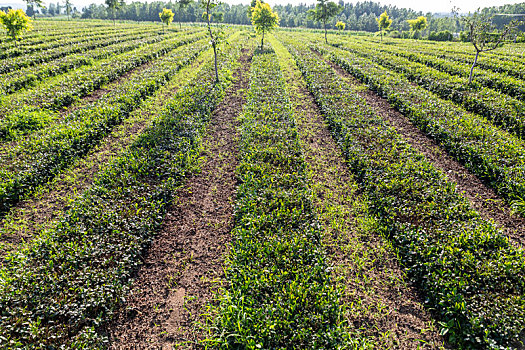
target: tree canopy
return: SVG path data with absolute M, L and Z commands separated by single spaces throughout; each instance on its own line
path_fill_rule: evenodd
M 20 9 L 17 10 L 9 9 L 7 13 L 0 10 L 0 22 L 5 28 L 7 32 L 7 35 L 13 39 L 17 39 L 21 36 L 23 32 L 28 31 L 32 29 L 32 21 L 30 17 L 28 17 L 24 11 Z

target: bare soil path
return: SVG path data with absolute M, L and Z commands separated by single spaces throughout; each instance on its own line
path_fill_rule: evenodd
M 476 176 L 446 153 L 435 141 L 424 133 L 406 117 L 392 107 L 388 101 L 366 87 L 342 68 L 334 63 L 326 60 L 338 73 L 347 82 L 360 90 L 359 95 L 380 115 L 386 119 L 391 126 L 395 127 L 407 142 L 427 158 L 437 168 L 444 172 L 451 181 L 457 184 L 457 191 L 467 198 L 474 209 L 478 211 L 485 220 L 493 220 L 514 245 L 525 247 L 525 219 L 517 215 L 513 215 L 511 209 L 499 195 Z
M 359 195 L 357 185 L 345 162 L 344 157 L 339 147 L 332 137 L 322 113 L 316 104 L 313 95 L 309 92 L 295 61 L 283 66 L 292 101 L 295 106 L 297 126 L 306 161 L 309 168 L 313 192 L 313 199 L 325 233 L 324 244 L 331 257 L 335 275 L 345 292 L 343 300 L 348 307 L 345 317 L 348 321 L 353 338 L 365 338 L 377 349 L 435 349 L 442 346 L 444 340 L 439 335 L 428 312 L 423 308 L 421 298 L 414 288 L 405 279 L 405 273 L 399 265 L 394 251 L 387 240 L 374 232 L 373 221 L 366 216 L 366 201 Z M 287 52 L 279 58 L 285 63 Z
M 212 300 L 223 272 L 224 259 L 233 225 L 233 205 L 237 183 L 236 175 L 238 134 L 236 118 L 241 112 L 249 82 L 251 55 L 245 48 L 240 60 L 241 66 L 235 73 L 235 83 L 227 90 L 225 98 L 213 113 L 207 133 L 204 138 L 204 160 L 200 172 L 188 179 L 186 184 L 180 188 L 161 228 L 150 248 L 143 265 L 139 270 L 127 303 L 117 315 L 114 323 L 109 329 L 113 349 L 168 349 L 178 347 L 190 348 L 206 336 L 198 324 L 205 321 L 206 307 Z

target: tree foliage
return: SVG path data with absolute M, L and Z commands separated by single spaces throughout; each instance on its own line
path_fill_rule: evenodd
M 331 1 L 329 2 L 326 0 L 317 0 L 317 3 L 315 9 L 309 10 L 307 13 L 309 18 L 314 21 L 323 23 L 325 34 L 325 40 L 328 44 L 327 35 L 327 30 L 326 23 L 342 11 L 342 7 Z
M 264 38 L 265 34 L 270 32 L 279 25 L 279 18 L 277 13 L 273 12 L 269 4 L 265 3 L 262 3 L 258 0 L 257 0 L 255 5 L 252 9 L 252 23 L 255 29 L 258 34 L 262 34 L 261 45 L 261 50 L 263 50 Z
M 336 24 L 336 28 L 341 31 L 345 29 L 346 26 L 344 22 L 338 21 Z
M 376 19 L 381 36 L 381 40 L 382 42 L 383 32 L 384 31 L 388 30 L 392 23 L 393 22 L 389 17 L 386 10 L 378 17 L 380 18 Z
M 32 29 L 32 21 L 30 17 L 28 17 L 24 11 L 20 9 L 17 10 L 9 9 L 7 13 L 0 10 L 0 23 L 5 27 L 8 36 L 10 36 L 13 40 L 19 38 L 23 32 L 28 31 Z

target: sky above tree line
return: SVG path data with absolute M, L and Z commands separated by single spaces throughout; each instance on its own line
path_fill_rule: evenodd
M 455 6 L 459 8 L 463 12 L 470 12 L 474 11 L 478 8 L 497 6 L 508 4 L 514 4 L 524 2 L 525 0 L 446 0 L 442 1 L 402 0 L 380 0 L 379 3 L 387 5 L 387 4 L 394 5 L 400 8 L 410 8 L 417 11 L 430 12 L 449 12 Z M 293 5 L 306 4 L 315 4 L 316 0 L 266 0 L 269 4 L 273 6 L 277 4 L 284 5 L 289 3 Z M 103 4 L 105 0 L 72 0 L 73 4 L 80 9 L 92 3 Z M 229 4 L 249 4 L 251 0 L 221 0 Z M 8 4 L 18 3 L 21 1 L 4 0 L 0 0 L 0 6 Z M 58 1 L 63 4 L 64 0 L 44 0 L 45 3 L 51 2 L 55 3 Z M 347 2 L 355 3 L 358 1 L 344 1 Z M 126 0 L 126 2 L 131 2 L 135 0 Z M 146 0 L 148 2 L 154 0 Z M 143 0 L 136 0 L 139 1 L 145 1 Z

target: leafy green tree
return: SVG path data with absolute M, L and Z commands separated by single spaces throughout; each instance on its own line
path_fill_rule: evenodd
M 185 13 L 186 9 L 193 1 L 191 0 L 178 0 L 177 3 L 178 3 L 179 11 L 179 17 L 178 15 L 179 21 L 179 26 L 181 30 L 181 22 L 180 18 L 182 18 L 182 14 Z
M 174 14 L 171 9 L 169 9 L 163 8 L 162 12 L 159 13 L 159 16 L 162 22 L 168 27 L 169 25 L 173 20 L 174 16 Z M 163 27 L 163 34 L 164 32 L 164 25 Z
M 380 17 L 376 19 L 380 33 L 381 37 L 381 41 L 382 41 L 383 33 L 383 31 L 387 31 L 390 27 L 393 21 L 389 17 L 386 10 L 380 15 Z
M 107 5 L 108 9 L 110 12 L 111 13 L 114 24 L 115 26 L 116 22 L 115 24 L 116 11 L 122 8 L 125 4 L 126 3 L 122 0 L 105 0 L 105 4 Z
M 346 26 L 344 22 L 338 21 L 336 24 L 336 28 L 341 31 L 343 31 L 344 30 Z
M 483 14 L 478 11 L 471 15 L 460 17 L 467 31 L 469 40 L 473 45 L 476 51 L 475 58 L 470 70 L 468 84 L 472 84 L 473 72 L 478 60 L 480 53 L 494 50 L 501 46 L 504 40 L 509 39 L 513 33 L 522 22 L 514 20 L 500 29 L 492 22 L 493 17 L 486 14 Z
M 414 34 L 414 37 L 420 37 L 419 33 L 423 30 L 428 26 L 427 18 L 423 16 L 419 16 L 417 19 L 411 20 L 407 20 L 407 21 L 410 26 L 411 30 Z
M 4 26 L 7 32 L 8 37 L 9 36 L 14 40 L 20 37 L 24 31 L 28 31 L 32 29 L 32 22 L 31 18 L 26 15 L 24 11 L 20 9 L 16 10 L 10 9 L 7 13 L 0 10 L 0 24 Z
M 270 32 L 279 25 L 279 18 L 277 13 L 273 12 L 269 4 L 263 3 L 257 0 L 255 7 L 252 8 L 252 23 L 255 28 L 255 30 L 258 34 L 262 34 L 261 45 L 261 50 L 263 50 L 263 46 L 265 33 L 269 33 Z
M 317 6 L 313 9 L 308 11 L 308 18 L 316 22 L 322 22 L 323 24 L 325 35 L 325 40 L 328 45 L 326 23 L 331 19 L 341 12 L 343 8 L 334 2 L 329 2 L 326 0 L 317 0 Z

